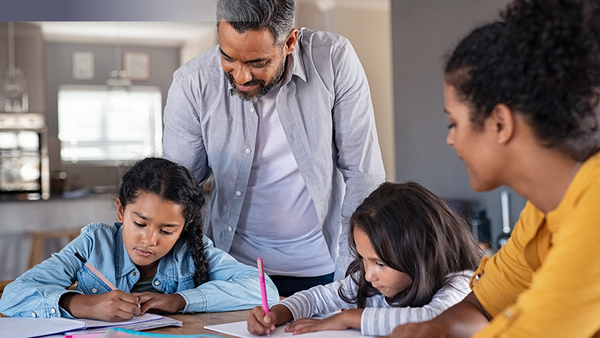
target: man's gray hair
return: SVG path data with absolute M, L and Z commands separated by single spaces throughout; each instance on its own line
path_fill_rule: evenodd
M 285 42 L 290 33 L 294 27 L 295 7 L 294 0 L 219 0 L 217 6 L 217 28 L 220 21 L 223 20 L 230 24 L 238 33 L 244 33 L 249 30 L 255 30 L 268 29 L 272 34 L 276 44 Z

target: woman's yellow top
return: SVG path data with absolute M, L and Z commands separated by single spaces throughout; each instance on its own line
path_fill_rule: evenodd
M 545 214 L 528 202 L 523 210 L 508 242 L 491 258 L 484 257 L 473 279 L 472 289 L 480 302 L 493 318 L 489 326 L 477 333 L 474 337 L 600 337 L 600 151 L 584 162 L 573 179 L 564 197 L 556 209 Z

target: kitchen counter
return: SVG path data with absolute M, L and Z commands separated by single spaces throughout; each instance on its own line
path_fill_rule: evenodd
M 91 194 L 83 197 L 67 199 L 59 198 L 52 198 L 47 200 L 27 201 L 0 201 L 0 263 L 0 280 L 14 279 L 25 271 L 31 244 L 31 237 L 25 234 L 26 231 L 46 231 L 67 230 L 80 228 L 90 223 L 99 222 L 111 224 L 116 220 L 115 194 Z M 67 242 L 58 240 L 48 240 L 46 245 L 47 257 L 53 252 L 60 250 Z

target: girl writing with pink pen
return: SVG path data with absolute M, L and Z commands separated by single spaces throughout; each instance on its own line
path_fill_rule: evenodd
M 323 286 L 316 286 L 308 290 L 298 292 L 271 307 L 267 315 L 261 306 L 255 307 L 248 315 L 248 329 L 252 334 L 261 335 L 269 333 L 277 326 L 295 320 L 285 330 L 289 332 L 301 333 L 326 330 L 361 329 L 363 335 L 386 335 L 391 333 L 395 326 L 404 323 L 428 320 L 460 301 L 470 292 L 468 281 L 481 256 L 481 252 L 464 221 L 439 198 L 422 186 L 414 182 L 404 183 L 384 183 L 367 197 L 350 218 L 350 246 L 356 257 L 347 270 L 346 278 Z M 325 319 L 311 319 L 310 317 L 331 313 L 340 309 L 348 309 Z
M 82 229 L 81 235 L 52 257 L 28 271 L 6 287 L 0 300 L 0 312 L 6 316 L 87 318 L 111 321 L 122 321 L 147 312 L 211 312 L 247 309 L 261 303 L 257 269 L 238 262 L 228 254 L 214 247 L 211 241 L 202 234 L 202 220 L 201 209 L 204 199 L 198 184 L 187 169 L 168 160 L 159 158 L 147 158 L 136 164 L 124 175 L 117 199 L 117 221 L 112 226 L 95 222 Z M 264 277 L 271 303 L 279 299 L 277 290 L 269 277 Z M 104 281 L 93 271 L 94 267 L 108 281 Z M 75 290 L 68 290 L 74 282 L 78 282 Z M 75 254 L 83 258 L 85 264 Z

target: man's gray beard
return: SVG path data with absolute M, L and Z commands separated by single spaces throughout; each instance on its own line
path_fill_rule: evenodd
M 225 74 L 236 93 L 241 99 L 255 103 L 262 97 L 268 93 L 274 86 L 282 80 L 286 67 L 287 57 L 281 64 L 278 69 L 272 81 L 265 85 L 265 82 L 262 80 L 251 80 L 243 85 L 251 84 L 258 84 L 259 88 L 258 92 L 253 96 L 249 96 L 244 93 L 246 92 L 239 91 L 236 85 L 236 81 L 230 73 L 225 73 Z

